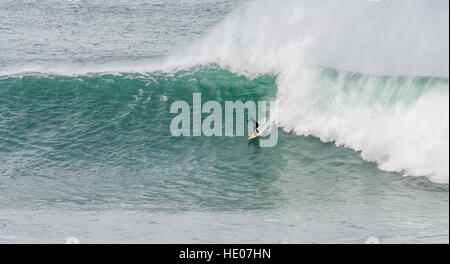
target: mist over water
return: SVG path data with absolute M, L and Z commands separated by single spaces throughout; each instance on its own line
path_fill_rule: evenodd
M 449 107 L 448 1 L 326 1 L 227 1 L 145 1 L 141 0 L 119 1 L 22 1 L 4 0 L 0 5 L 0 241 L 11 243 L 63 242 L 67 237 L 78 237 L 81 242 L 248 243 L 364 243 L 368 237 L 376 237 L 383 243 L 448 243 Z M 275 148 L 263 148 L 244 137 L 173 137 L 170 132 L 170 104 L 181 99 L 192 105 L 192 93 L 201 93 L 203 102 L 278 100 L 279 141 Z

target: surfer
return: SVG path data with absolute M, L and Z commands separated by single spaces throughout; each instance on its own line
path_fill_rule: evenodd
M 253 123 L 253 130 L 255 134 L 260 132 L 258 130 L 259 125 L 257 121 L 254 119 L 250 117 L 249 120 L 248 120 L 244 123 L 246 124 L 250 121 L 254 122 Z

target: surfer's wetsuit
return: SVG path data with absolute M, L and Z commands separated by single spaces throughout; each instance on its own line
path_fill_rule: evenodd
M 256 133 L 260 132 L 258 130 L 259 125 L 257 121 L 255 119 L 251 118 L 248 119 L 246 123 L 248 123 L 248 121 L 252 121 L 253 123 L 253 131 Z

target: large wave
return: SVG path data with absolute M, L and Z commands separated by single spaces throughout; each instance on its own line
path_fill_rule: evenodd
M 281 1 L 265 0 L 243 5 L 228 17 L 210 33 L 182 53 L 175 54 L 166 60 L 165 65 L 185 67 L 189 65 L 215 63 L 235 71 L 251 74 L 272 73 L 277 75 L 279 110 L 279 124 L 286 130 L 302 135 L 313 135 L 324 141 L 332 141 L 359 151 L 365 160 L 377 162 L 382 170 L 403 172 L 407 175 L 426 176 L 436 182 L 449 183 L 449 107 L 448 90 L 449 54 L 448 1 L 326 1 Z M 326 67 L 333 67 L 338 71 Z
M 242 4 L 223 21 L 206 35 L 185 49 L 181 49 L 162 61 L 142 61 L 107 63 L 101 65 L 73 64 L 29 65 L 21 67 L 9 67 L 1 71 L 2 76 L 26 71 L 49 72 L 61 74 L 84 74 L 90 72 L 146 72 L 182 68 L 213 63 L 236 72 L 251 75 L 269 74 L 277 76 L 277 99 L 279 103 L 279 126 L 300 135 L 312 135 L 326 142 L 331 141 L 361 152 L 362 158 L 378 163 L 381 170 L 402 172 L 406 175 L 426 176 L 434 182 L 449 183 L 449 97 L 448 93 L 449 49 L 448 1 L 407 0 L 391 1 L 370 1 L 356 0 L 338 1 L 326 0 L 302 1 L 286 0 L 282 1 L 262 0 Z

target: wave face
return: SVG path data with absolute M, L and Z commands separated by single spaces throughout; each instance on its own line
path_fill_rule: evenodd
M 274 76 L 261 76 L 253 80 L 213 66 L 196 68 L 170 73 L 156 72 L 149 74 L 93 74 L 74 76 L 65 76 L 49 74 L 29 74 L 0 77 L 0 185 L 3 191 L 0 197 L 0 206 L 22 206 L 46 200 L 52 207 L 62 203 L 66 206 L 91 206 L 113 204 L 117 202 L 149 205 L 162 210 L 191 209 L 203 204 L 216 208 L 262 208 L 273 205 L 268 199 L 278 191 L 271 188 L 258 194 L 254 185 L 259 178 L 244 180 L 248 174 L 248 165 L 253 163 L 253 168 L 258 175 L 266 175 L 270 184 L 279 173 L 282 162 L 278 150 L 262 155 L 247 145 L 247 137 L 172 137 L 169 125 L 176 114 L 170 114 L 170 106 L 174 101 L 181 100 L 192 102 L 192 93 L 202 92 L 202 101 L 215 100 L 220 102 L 240 100 L 263 100 L 273 98 L 276 92 Z M 198 195 L 200 182 L 205 189 Z M 230 204 L 230 199 L 241 200 Z
M 300 135 L 312 135 L 326 142 L 332 141 L 361 152 L 361 156 L 366 160 L 377 162 L 381 170 L 402 172 L 406 175 L 425 176 L 436 182 L 448 183 L 449 136 L 448 65 L 448 1 L 348 1 L 344 3 L 332 1 L 264 1 L 250 3 L 232 14 L 209 34 L 182 54 L 176 54 L 166 60 L 166 65 L 182 67 L 213 62 L 233 71 L 251 74 L 273 73 L 277 75 L 278 98 L 280 109 L 280 125 L 287 131 L 293 131 Z

